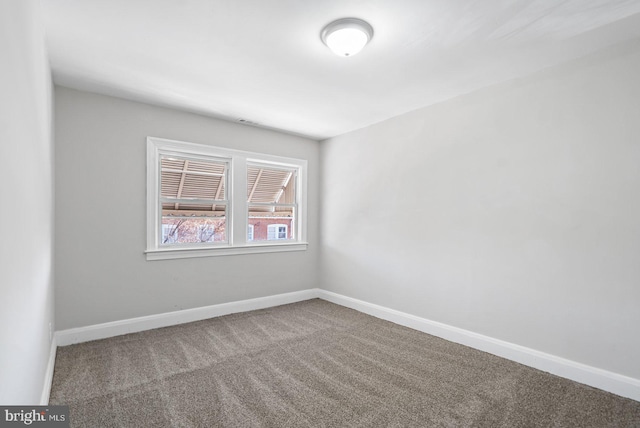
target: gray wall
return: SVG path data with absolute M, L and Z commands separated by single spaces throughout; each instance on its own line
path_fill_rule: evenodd
M 317 286 L 319 183 L 319 142 L 307 139 L 178 111 L 59 87 L 55 87 L 56 169 L 56 244 L 55 248 L 56 294 L 56 321 L 59 330 L 77 327 L 312 288 Z M 308 251 L 296 252 L 227 256 L 146 262 L 146 136 L 158 137 L 304 159 L 309 162 L 308 217 Z
M 53 321 L 53 284 L 52 265 L 53 229 L 53 151 L 51 133 L 51 79 L 40 22 L 39 3 L 31 0 L 0 1 L 0 183 L 0 223 L 2 227 L 0 245 L 0 404 L 36 404 L 40 402 L 50 349 L 50 325 Z
M 640 378 L 640 142 L 640 41 L 635 41 L 521 80 L 495 86 L 322 142 L 322 288 L 618 373 Z

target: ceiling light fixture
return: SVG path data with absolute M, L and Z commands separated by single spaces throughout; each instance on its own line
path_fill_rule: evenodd
M 321 38 L 324 44 L 328 46 L 336 55 L 347 57 L 357 54 L 373 37 L 373 29 L 371 25 L 361 19 L 353 18 L 343 18 L 332 22 L 325 26 L 321 33 Z

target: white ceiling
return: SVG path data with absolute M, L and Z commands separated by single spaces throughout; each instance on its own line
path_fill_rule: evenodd
M 592 53 L 607 46 L 640 38 L 640 0 L 74 0 L 42 0 L 49 52 L 56 84 L 231 119 L 242 118 L 264 126 L 320 139 L 344 133 L 446 99 Z M 375 27 L 372 42 L 359 55 L 348 58 L 334 56 L 320 40 L 319 33 L 328 22 L 343 17 L 359 17 Z

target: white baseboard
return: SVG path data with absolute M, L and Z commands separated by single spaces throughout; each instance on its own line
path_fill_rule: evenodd
M 52 385 L 54 370 L 57 348 L 58 345 L 56 336 L 54 335 L 51 342 L 49 359 L 47 364 L 47 368 L 45 374 L 43 389 L 41 396 L 40 405 L 46 406 L 49 402 L 50 393 Z
M 640 380 L 583 364 L 529 348 L 395 310 L 317 288 L 271 296 L 209 306 L 71 329 L 56 332 L 53 343 L 45 385 L 42 396 L 42 403 L 48 402 L 55 358 L 55 346 L 63 346 L 136 332 L 186 323 L 229 314 L 260 309 L 312 299 L 319 298 L 389 321 L 511 360 L 547 372 L 622 396 L 640 401 Z
M 58 346 L 63 346 L 111 337 L 158 328 L 181 324 L 236 313 L 266 308 L 312 299 L 318 297 L 318 289 L 309 289 L 301 291 L 226 303 L 190 309 L 111 322 L 89 326 L 59 331 L 55 334 Z
M 525 347 L 479 334 L 466 330 L 391 309 L 381 306 L 320 289 L 317 296 L 322 299 L 401 325 L 486 352 L 562 377 L 638 401 L 640 401 L 640 380 L 583 364 Z

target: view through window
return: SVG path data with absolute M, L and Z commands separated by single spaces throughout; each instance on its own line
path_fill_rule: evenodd
M 228 162 L 209 159 L 180 157 L 172 155 L 162 155 L 160 159 L 161 167 L 161 180 L 162 228 L 161 245 L 220 242 L 226 242 L 226 214 L 225 185 L 227 178 Z
M 295 239 L 293 235 L 296 206 L 296 169 L 280 168 L 258 164 L 251 164 L 247 166 L 248 200 L 248 224 L 252 226 L 251 237 L 252 241 L 279 240 Z

